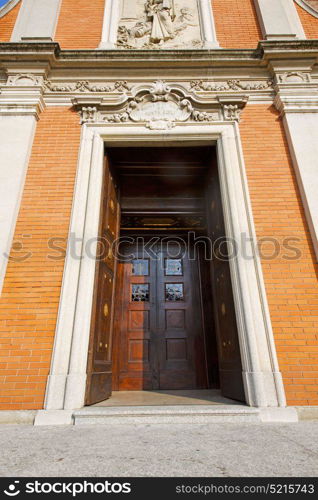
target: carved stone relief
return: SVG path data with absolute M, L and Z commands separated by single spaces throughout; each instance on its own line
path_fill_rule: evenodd
M 117 43 L 118 48 L 129 49 L 151 49 L 162 48 L 167 49 L 178 48 L 182 49 L 202 47 L 202 41 L 199 18 L 197 0 L 122 0 L 123 7 L 119 23 Z
M 292 84 L 309 83 L 310 81 L 310 74 L 296 71 L 291 71 L 278 75 L 277 78 L 278 83 Z
M 22 74 L 11 75 L 8 77 L 7 82 L 7 86 L 38 86 L 42 85 L 43 81 L 43 77 L 41 76 L 37 76 L 32 74 L 28 74 L 20 73 Z

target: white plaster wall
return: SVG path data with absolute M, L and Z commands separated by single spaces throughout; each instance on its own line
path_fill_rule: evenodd
M 44 38 L 53 39 L 55 32 L 60 6 L 62 0 L 22 0 L 22 3 L 11 39 L 12 42 L 16 42 L 21 41 L 21 38 Z
M 34 136 L 36 120 L 34 116 L 14 116 L 0 115 L 0 292 L 1 292 L 8 260 L 6 256 L 9 255 L 20 205 L 28 163 Z
M 302 39 L 306 38 L 303 28 L 301 23 L 293 0 L 254 0 L 254 1 L 261 25 L 264 39 Z
M 292 154 L 294 166 L 303 202 L 317 257 L 318 259 L 318 113 L 286 113 L 284 119 L 290 150 Z

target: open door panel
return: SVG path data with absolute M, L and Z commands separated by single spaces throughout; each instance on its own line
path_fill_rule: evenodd
M 92 315 L 90 340 L 88 358 L 86 395 L 85 400 L 85 405 L 91 405 L 107 399 L 112 395 L 112 361 L 111 357 L 114 308 L 114 297 L 117 261 L 116 256 L 116 243 L 119 232 L 120 211 L 118 189 L 112 174 L 108 160 L 106 156 L 104 165 L 103 186 L 100 216 L 99 236 L 100 240 L 98 246 L 95 277 L 95 282 Z
M 211 272 L 213 299 L 214 312 L 218 350 L 219 373 L 222 396 L 239 401 L 245 401 L 242 373 L 242 368 L 235 309 L 232 286 L 229 261 L 227 257 L 227 246 L 225 236 L 225 228 L 219 179 L 216 159 L 215 156 L 208 174 L 206 199 L 207 203 L 207 212 L 208 232 L 213 244 L 213 258 L 211 266 Z

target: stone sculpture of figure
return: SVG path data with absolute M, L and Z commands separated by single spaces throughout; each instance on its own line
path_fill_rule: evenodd
M 152 29 L 150 37 L 150 42 L 155 43 L 162 43 L 167 40 L 173 39 L 175 35 L 174 31 L 173 22 L 176 16 L 174 4 L 174 0 L 148 0 L 146 7 L 146 11 L 149 18 L 152 18 Z

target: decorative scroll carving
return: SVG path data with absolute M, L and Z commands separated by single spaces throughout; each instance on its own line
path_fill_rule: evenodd
M 81 123 L 141 123 L 150 129 L 159 130 L 170 129 L 179 123 L 190 122 L 210 122 L 222 120 L 222 110 L 224 120 L 239 120 L 240 113 L 248 101 L 248 95 L 219 95 L 211 101 L 206 102 L 189 93 L 179 84 L 169 86 L 166 82 L 158 80 L 151 85 L 143 85 L 138 88 L 133 89 L 133 95 L 129 93 L 125 95 L 123 100 L 115 99 L 105 99 L 101 96 L 77 96 L 72 99 L 73 105 L 79 110 L 81 117 Z
M 271 80 L 256 82 L 242 82 L 239 80 L 228 80 L 225 82 L 217 83 L 200 80 L 190 81 L 190 89 L 197 91 L 215 92 L 224 91 L 242 91 L 250 90 L 248 91 L 261 90 L 267 90 L 273 88 L 273 81 Z
M 202 45 L 199 17 L 196 0 L 146 0 L 128 0 L 135 3 L 135 19 L 125 18 L 125 7 L 119 24 L 118 33 L 117 44 L 119 48 L 129 49 L 178 48 L 201 47 Z
M 45 80 L 44 83 L 46 91 L 51 92 L 73 92 L 71 93 L 80 92 L 84 93 L 91 92 L 96 93 L 98 92 L 103 93 L 120 92 L 122 93 L 130 90 L 127 81 L 116 81 L 113 85 L 97 84 L 91 83 L 87 81 L 78 81 L 74 83 L 54 83 L 49 80 Z

